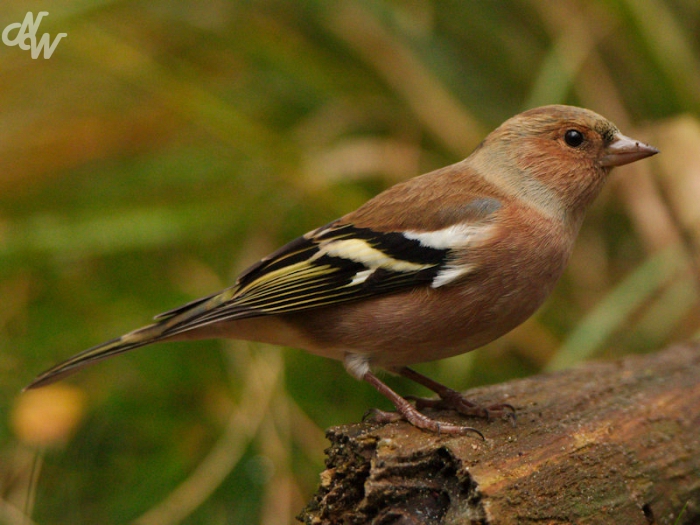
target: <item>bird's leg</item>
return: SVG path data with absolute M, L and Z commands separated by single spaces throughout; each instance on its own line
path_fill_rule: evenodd
M 392 370 L 395 372 L 413 381 L 418 383 L 436 393 L 441 398 L 437 400 L 421 398 L 410 396 L 406 398 L 415 401 L 417 409 L 428 408 L 446 408 L 455 410 L 464 415 L 482 417 L 488 420 L 493 413 L 505 415 L 510 418 L 513 424 L 515 424 L 516 416 L 514 407 L 506 403 L 491 405 L 487 407 L 483 407 L 472 402 L 467 399 L 459 392 L 449 388 L 407 367 L 399 367 Z
M 399 415 L 405 419 L 415 427 L 441 434 L 464 434 L 468 432 L 474 432 L 484 439 L 483 433 L 474 428 L 446 423 L 435 420 L 421 413 L 410 403 L 393 390 L 370 371 L 367 371 L 363 374 L 362 379 L 375 387 L 377 391 L 389 399 L 395 406 Z M 372 412 L 372 416 L 375 421 L 382 422 L 391 422 L 399 419 L 396 414 L 375 409 Z

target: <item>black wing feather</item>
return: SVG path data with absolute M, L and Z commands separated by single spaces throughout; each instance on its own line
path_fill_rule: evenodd
M 375 232 L 370 229 L 331 223 L 289 243 L 243 272 L 234 287 L 158 316 L 159 321 L 182 316 L 167 332 L 171 335 L 216 322 L 266 315 L 295 312 L 402 290 L 412 287 L 430 284 L 448 261 L 449 250 L 429 247 L 398 232 Z M 351 252 L 345 257 L 325 253 L 324 248 L 330 244 L 347 239 L 359 240 L 392 259 L 413 264 L 413 269 L 395 269 L 389 264 L 373 266 L 371 262 L 363 262 L 362 257 L 353 258 Z M 223 294 L 231 296 L 222 301 Z

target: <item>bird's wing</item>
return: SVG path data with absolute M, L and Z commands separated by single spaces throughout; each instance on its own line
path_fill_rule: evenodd
M 166 334 L 172 335 L 213 323 L 263 315 L 295 312 L 407 289 L 418 286 L 442 287 L 466 275 L 475 268 L 464 261 L 464 254 L 474 244 L 479 244 L 492 233 L 494 227 L 490 217 L 499 207 L 492 206 L 478 218 L 455 223 L 433 231 L 376 231 L 339 220 L 311 232 L 291 242 L 246 270 L 233 287 L 157 316 L 156 321 L 169 324 Z
M 445 247 L 435 247 L 422 243 L 420 238 L 411 238 L 400 232 L 375 232 L 366 228 L 357 228 L 349 224 L 333 224 L 314 231 L 291 242 L 247 270 L 240 276 L 236 285 L 218 294 L 194 302 L 158 316 L 156 321 L 179 320 L 167 331 L 170 335 L 216 322 L 263 315 L 294 312 L 394 291 L 418 285 L 430 285 L 448 264 L 451 250 Z

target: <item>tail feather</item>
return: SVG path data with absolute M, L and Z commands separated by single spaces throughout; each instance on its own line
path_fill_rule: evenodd
M 36 377 L 24 390 L 32 389 L 48 385 L 61 379 L 97 362 L 108 358 L 158 341 L 164 338 L 164 326 L 160 324 L 152 324 L 136 330 L 117 338 L 88 349 L 79 353 L 47 370 Z
M 217 294 L 195 301 L 176 309 L 157 316 L 156 323 L 137 329 L 122 336 L 86 350 L 47 370 L 36 377 L 24 390 L 36 388 L 50 384 L 104 359 L 147 345 L 168 339 L 173 339 L 180 334 L 193 331 L 211 322 L 205 320 L 199 321 L 202 317 L 233 298 L 236 288 L 229 288 Z M 230 317 L 236 317 L 234 312 Z

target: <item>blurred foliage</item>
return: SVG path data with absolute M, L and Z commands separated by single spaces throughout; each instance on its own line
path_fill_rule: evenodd
M 369 406 L 389 407 L 372 389 L 351 379 L 338 364 L 294 350 L 231 342 L 178 343 L 139 351 L 97 366 L 60 385 L 23 396 L 19 390 L 38 372 L 73 353 L 146 323 L 155 314 L 231 284 L 237 272 L 289 239 L 345 213 L 390 184 L 461 159 L 496 125 L 524 108 L 547 103 L 569 103 L 592 108 L 617 123 L 624 133 L 660 146 L 663 155 L 618 170 L 585 224 L 567 274 L 537 318 L 483 350 L 420 368 L 459 389 L 570 365 L 583 359 L 652 350 L 697 332 L 698 199 L 700 195 L 700 4 L 694 0 L 460 1 L 243 1 L 5 0 L 0 7 L 0 27 L 23 20 L 27 11 L 49 11 L 38 33 L 67 33 L 50 59 L 32 59 L 28 51 L 0 44 L 0 450 L 0 524 L 144 524 L 291 523 L 316 486 L 322 466 L 323 427 L 358 420 Z M 410 384 L 388 378 L 403 393 L 421 393 Z

